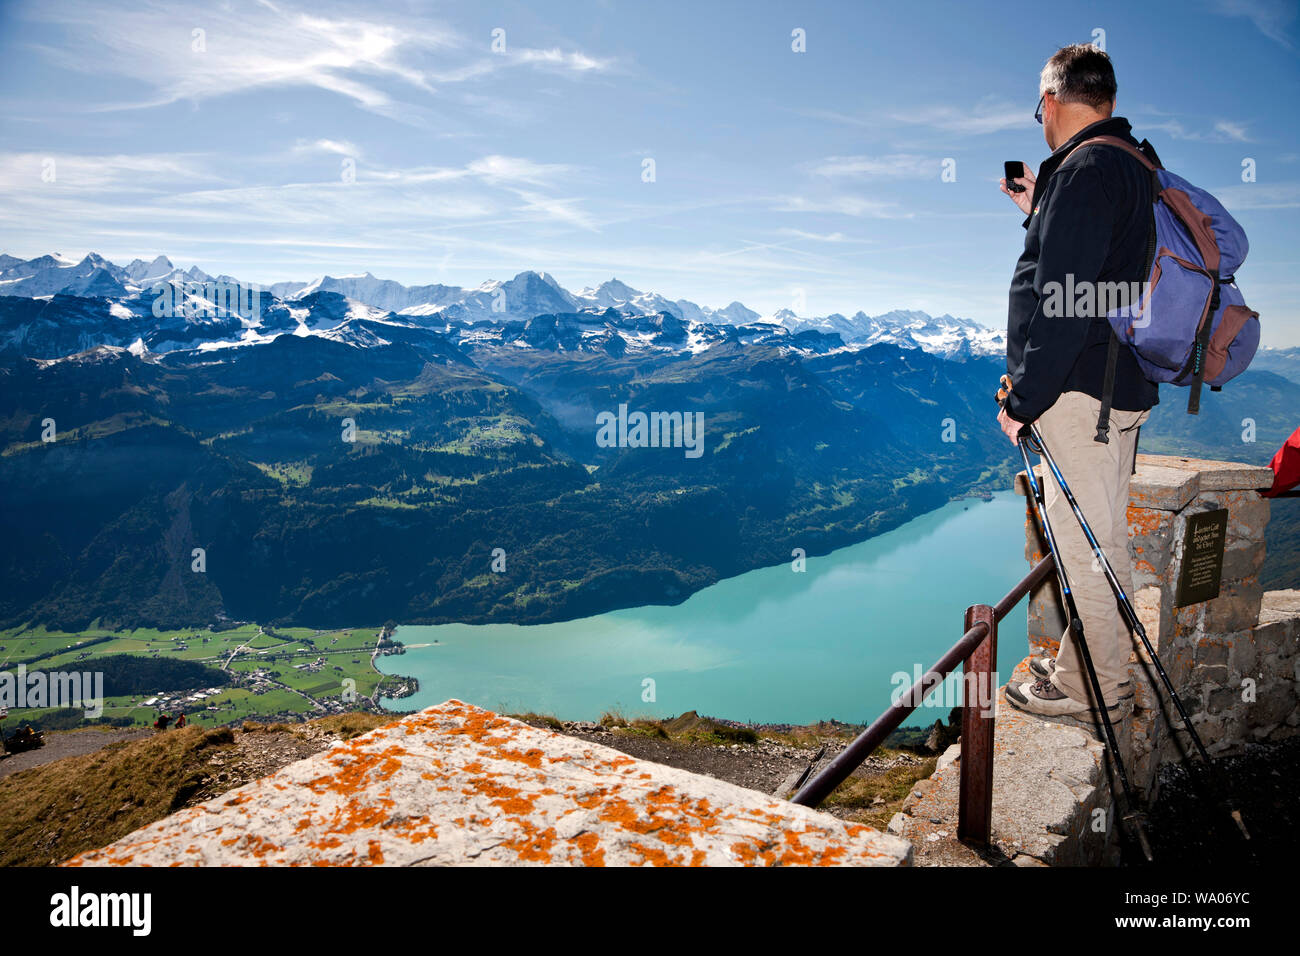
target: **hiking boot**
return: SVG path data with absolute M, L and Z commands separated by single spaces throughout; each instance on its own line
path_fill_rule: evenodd
M 1050 678 L 1055 669 L 1055 658 L 1047 656 L 1031 658 L 1029 666 L 1029 670 L 1036 679 L 1041 679 Z
M 1041 679 L 1049 679 L 1054 673 L 1056 662 L 1055 657 L 1045 656 L 1031 659 L 1029 669 L 1033 677 Z M 1134 693 L 1131 681 L 1127 678 L 1117 684 L 1117 700 L 1121 701 L 1127 698 L 1134 698 Z
M 1075 700 L 1064 693 L 1048 678 L 1040 678 L 1032 682 L 1010 683 L 1006 686 L 1006 698 L 1008 703 L 1020 710 L 1053 719 L 1067 719 L 1089 725 L 1096 720 L 1096 712 L 1089 704 Z M 1106 707 L 1107 715 L 1113 722 L 1132 713 L 1133 699 L 1131 695 L 1117 699 Z
M 1006 689 L 1006 698 L 1009 704 L 1023 711 L 1051 717 L 1087 715 L 1091 710 L 1087 703 L 1074 700 L 1056 687 L 1049 678 L 1039 678 L 1034 681 L 1017 684 L 1009 682 Z

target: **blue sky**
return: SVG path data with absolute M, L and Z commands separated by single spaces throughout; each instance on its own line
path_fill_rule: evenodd
M 754 2 L 334 3 L 0 2 L 0 248 L 15 255 L 100 253 L 118 262 L 158 255 L 260 283 L 367 271 L 404 282 L 472 285 L 532 268 L 575 290 L 616 276 L 632 286 L 719 307 L 737 299 L 763 314 L 791 306 L 804 315 L 913 308 L 1005 325 L 1006 288 L 1023 240 L 1020 215 L 996 187 L 1004 158 L 1039 163 L 1048 151 L 1033 114 L 1041 64 L 1060 44 L 1101 40 L 1117 66 L 1120 113 L 1155 144 L 1167 166 L 1216 193 L 1247 228 L 1253 250 L 1238 279 L 1272 346 L 1300 345 L 1296 214 L 1300 213 L 1300 33 L 1294 0 L 1207 0 L 1036 5 L 1031 15 L 1009 16 L 1007 3 Z M 794 29 L 806 31 L 806 53 L 792 51 Z M 1256 182 L 1241 181 L 1245 159 L 1255 160 Z M 943 182 L 944 160 L 955 160 L 956 181 Z M 654 160 L 654 182 L 642 181 L 645 159 Z

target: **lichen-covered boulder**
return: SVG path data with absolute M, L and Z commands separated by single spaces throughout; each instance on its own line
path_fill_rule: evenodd
M 630 757 L 615 750 L 529 725 L 453 699 L 293 764 L 272 775 L 140 829 L 105 848 L 77 856 L 69 865 L 860 865 L 897 866 L 911 863 L 911 845 L 902 839 L 716 779 Z

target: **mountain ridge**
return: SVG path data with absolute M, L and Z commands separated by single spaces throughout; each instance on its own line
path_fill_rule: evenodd
M 633 307 L 474 317 L 498 295 L 567 307 L 557 283 L 543 272 L 480 288 L 461 315 L 404 316 L 316 286 L 282 300 L 267 290 L 232 306 L 195 266 L 185 273 L 164 257 L 119 268 L 104 260 L 51 258 L 5 271 L 22 283 L 49 271 L 82 283 L 99 274 L 123 286 L 161 273 L 173 308 L 154 313 L 163 296 L 0 295 L 0 537 L 0 624 L 33 621 L 64 627 L 183 627 L 228 619 L 334 626 L 341 620 L 539 623 L 645 604 L 675 604 L 722 578 L 859 542 L 963 495 L 1006 487 L 1017 461 L 993 419 L 992 393 L 1005 361 L 969 350 L 930 351 L 949 326 L 921 313 L 898 313 L 877 325 L 866 315 L 834 316 L 811 328 L 790 314 L 778 322 L 703 322 Z M 1143 449 L 1258 459 L 1295 427 L 1284 409 L 1300 406 L 1293 356 L 1279 355 L 1278 372 L 1249 370 L 1223 392 L 1206 395 L 1200 417 L 1185 416 L 1177 399 L 1158 405 L 1143 433 Z M 685 455 L 680 444 L 601 444 L 597 423 L 620 407 L 704 422 L 699 457 Z M 1241 421 L 1257 423 L 1257 445 L 1243 445 Z M 509 556 L 505 573 L 491 568 L 496 549 Z M 881 329 L 907 333 L 903 343 L 881 340 Z M 208 556 L 202 573 L 191 567 L 196 548 Z M 630 286 L 605 290 L 626 306 Z
M 392 323 L 465 330 L 483 322 L 497 327 L 545 316 L 608 316 L 611 312 L 625 318 L 665 316 L 683 324 L 688 333 L 679 340 L 695 349 L 732 336 L 726 328 L 785 338 L 792 347 L 852 349 L 882 342 L 921 349 L 950 358 L 1003 353 L 1003 334 L 971 320 L 898 309 L 873 318 L 860 311 L 851 316 L 801 317 L 786 308 L 764 317 L 736 300 L 718 309 L 635 289 L 616 278 L 572 293 L 547 272 L 523 271 L 508 280 L 489 280 L 473 288 L 440 284 L 408 286 L 364 273 L 251 286 L 226 275 L 214 277 L 195 266 L 183 271 L 163 254 L 148 262 L 138 258 L 122 268 L 92 252 L 77 263 L 53 254 L 26 260 L 0 256 L 0 297 L 33 299 L 70 308 L 58 321 L 74 323 L 94 307 L 70 303 L 68 299 L 102 300 L 113 318 L 135 323 L 132 331 L 141 351 L 168 351 L 199 338 L 214 345 L 261 344 L 265 335 L 324 331 L 311 308 L 325 292 L 355 303 L 342 311 L 378 310 Z M 207 313 L 221 325 L 209 326 L 203 335 L 181 330 L 185 324 L 177 321 L 150 323 L 160 288 L 174 306 Z M 222 296 L 196 288 L 196 284 L 223 283 L 242 287 L 259 318 L 236 322 L 227 303 L 211 301 Z M 15 327 L 13 306 L 0 315 L 0 344 L 28 354 L 30 339 Z M 129 347 L 135 342 L 121 340 L 127 332 L 120 324 L 111 329 L 101 326 L 76 342 L 86 347 L 99 344 Z M 49 347 L 35 346 L 40 358 L 58 358 Z M 261 323 L 260 312 L 278 311 L 271 325 Z M 209 334 L 223 328 L 225 336 Z

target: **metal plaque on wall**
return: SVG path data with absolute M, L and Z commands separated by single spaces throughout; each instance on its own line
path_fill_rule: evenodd
M 1214 599 L 1220 591 L 1228 517 L 1228 509 L 1219 509 L 1189 515 L 1183 538 L 1182 560 L 1176 595 L 1175 606 L 1182 607 Z

